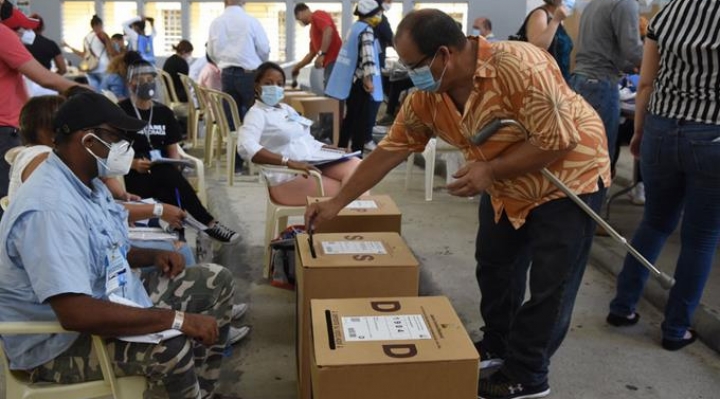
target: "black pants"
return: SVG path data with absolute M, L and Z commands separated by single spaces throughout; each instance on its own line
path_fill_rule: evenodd
M 205 208 L 197 196 L 193 188 L 177 168 L 173 165 L 161 164 L 152 167 L 150 174 L 142 174 L 132 171 L 125 177 L 127 191 L 145 198 L 154 198 L 161 202 L 181 207 L 201 223 L 208 224 L 215 219 Z M 179 196 L 181 204 L 179 204 L 176 195 L 176 189 Z
M 347 112 L 343 121 L 340 134 L 339 147 L 344 149 L 352 140 L 352 151 L 362 151 L 365 143 L 372 137 L 372 130 L 377 112 L 377 107 L 371 93 L 366 92 L 363 86 L 362 80 L 358 79 L 352 86 L 350 94 L 346 101 L 347 107 Z
M 409 89 L 413 87 L 412 80 L 408 78 L 396 81 L 390 81 L 389 84 L 388 102 L 387 103 L 386 114 L 392 116 L 396 116 L 397 109 L 400 104 L 400 96 L 402 92 Z
M 481 293 L 480 312 L 485 323 L 483 345 L 489 351 L 504 357 L 503 373 L 515 381 L 530 385 L 541 384 L 547 381 L 550 359 L 563 340 L 568 329 L 577 292 L 586 266 L 596 223 L 570 199 L 564 198 L 550 201 L 533 209 L 528 216 L 525 224 L 516 230 L 504 214 L 496 224 L 490 196 L 482 195 L 479 212 L 479 226 L 476 244 L 477 278 Z M 602 189 L 600 193 L 580 196 L 596 211 L 602 201 Z M 531 298 L 523 303 L 528 276 Z
M 2 126 L 0 129 L 0 156 L 3 156 L 0 160 L 0 198 L 7 196 L 8 192 L 9 180 L 10 165 L 6 162 L 4 157 L 8 150 L 21 145 L 21 141 L 19 137 L 17 128 L 8 126 Z M 2 216 L 3 212 L 0 208 L 0 219 Z
M 255 97 L 254 90 L 254 79 L 255 75 L 253 71 L 248 71 L 239 67 L 227 67 L 222 70 L 221 79 L 222 91 L 232 96 L 236 103 L 241 121 L 244 120 L 244 116 L 252 105 Z M 235 167 L 236 171 L 242 170 L 244 160 L 236 153 L 235 156 Z M 232 120 L 228 120 L 231 131 L 236 129 Z M 230 116 L 229 105 L 224 104 L 226 112 Z

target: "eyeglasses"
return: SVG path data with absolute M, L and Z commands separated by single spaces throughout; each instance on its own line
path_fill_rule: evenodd
M 433 58 L 435 54 L 431 55 L 433 56 L 427 55 L 424 57 L 419 61 L 411 65 L 406 64 L 402 62 L 400 62 L 403 67 L 409 71 L 413 71 L 418 68 L 422 64 L 428 60 L 428 59 Z
M 126 152 L 130 150 L 133 146 L 134 140 L 127 140 L 122 132 L 118 130 L 105 128 L 101 127 L 91 127 L 84 130 L 94 133 L 109 149 L 111 144 L 119 143 L 122 142 L 121 147 L 121 152 Z M 104 135 L 105 137 L 110 136 L 114 138 L 114 141 L 107 142 L 102 138 L 99 137 Z

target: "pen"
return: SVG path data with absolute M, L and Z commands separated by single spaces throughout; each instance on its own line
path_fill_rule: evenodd
M 178 188 L 175 188 L 175 192 L 176 200 L 177 204 L 180 209 L 183 209 L 181 202 L 179 190 Z

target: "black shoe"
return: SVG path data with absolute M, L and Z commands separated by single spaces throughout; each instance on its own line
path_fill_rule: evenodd
M 662 339 L 662 347 L 667 350 L 672 351 L 676 351 L 686 346 L 691 344 L 696 341 L 698 337 L 697 333 L 693 330 L 687 330 L 691 334 L 690 338 L 684 338 L 681 340 L 676 340 Z
M 494 374 L 489 378 L 480 380 L 478 390 L 478 399 L 522 399 L 541 398 L 550 394 L 550 389 L 547 383 L 535 385 L 528 385 L 512 381 L 508 378 L 501 371 Z
M 225 243 L 233 243 L 237 241 L 240 237 L 238 233 L 230 229 L 218 222 L 216 222 L 214 226 L 203 231 L 207 234 L 207 235 L 216 240 Z
M 612 313 L 609 313 L 606 319 L 607 323 L 616 327 L 623 327 L 635 325 L 639 321 L 640 317 L 639 313 L 636 312 L 632 314 L 635 316 L 631 318 L 624 316 L 617 315 Z
M 481 340 L 473 343 L 480 356 L 480 360 L 479 367 L 481 371 L 486 371 L 490 369 L 496 369 L 504 364 L 504 359 L 500 356 L 492 352 L 488 351 Z

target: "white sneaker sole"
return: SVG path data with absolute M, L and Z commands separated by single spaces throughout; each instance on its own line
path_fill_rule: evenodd
M 249 307 L 248 305 L 243 303 L 244 304 L 236 304 L 232 306 L 232 311 L 231 320 L 236 321 L 240 319 L 246 314 Z
M 251 329 L 247 326 L 243 326 L 238 328 L 230 327 L 230 333 L 228 337 L 228 341 L 227 345 L 231 346 L 239 342 L 249 335 Z M 236 331 L 237 332 L 233 332 L 233 330 Z
M 540 392 L 532 394 L 517 396 L 512 399 L 527 399 L 542 398 L 547 396 L 551 393 L 550 388 L 547 389 L 547 390 Z M 487 399 L 479 395 L 476 397 L 479 399 Z

